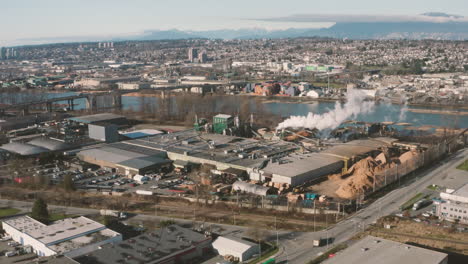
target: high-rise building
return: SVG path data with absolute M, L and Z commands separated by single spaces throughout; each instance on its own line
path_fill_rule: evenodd
M 18 52 L 13 48 L 9 48 L 3 47 L 0 50 L 0 59 L 4 59 L 3 60 L 15 58 L 18 56 Z
M 207 54 L 206 51 L 201 51 L 198 55 L 198 62 L 203 63 L 205 63 L 206 62 L 208 57 L 207 58 Z
M 198 49 L 194 48 L 190 48 L 188 51 L 188 58 L 190 62 L 194 62 L 198 57 Z
M 7 48 L 3 47 L 1 48 L 0 49 L 0 59 L 6 59 L 6 56 Z

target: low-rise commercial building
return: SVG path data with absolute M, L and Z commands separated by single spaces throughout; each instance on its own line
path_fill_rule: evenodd
M 136 82 L 140 80 L 140 76 L 124 76 L 126 77 L 105 78 L 84 78 L 80 80 L 75 80 L 74 82 L 74 86 L 77 87 L 88 88 L 93 89 L 98 88 L 102 86 L 107 86 L 121 82 Z
M 426 264 L 444 264 L 448 263 L 448 255 L 444 253 L 418 247 L 371 236 L 367 236 L 334 256 L 323 263 L 329 264 L 347 264 L 351 263 L 368 264 L 374 264 L 376 263 L 383 264 L 423 263 Z
M 238 259 L 239 263 L 250 259 L 256 254 L 259 254 L 259 244 L 255 243 L 239 238 L 231 236 L 227 237 L 228 236 L 219 236 L 213 243 L 213 248 L 219 255 L 226 256 L 230 255 Z
M 462 223 L 468 224 L 468 183 L 454 191 L 450 190 L 441 193 L 440 196 L 444 202 L 440 203 L 436 206 L 436 214 L 439 218 L 444 219 L 450 221 L 458 221 Z
M 100 249 L 81 257 L 75 258 L 76 261 L 82 264 L 108 264 L 123 263 L 136 264 L 140 263 L 151 264 L 161 263 L 168 264 L 181 264 L 196 263 L 196 261 L 201 259 L 212 251 L 211 243 L 212 238 L 176 225 L 172 225 L 167 227 L 132 238 L 113 245 L 103 245 Z
M 119 83 L 121 82 L 117 83 L 118 87 L 118 89 L 123 90 L 132 90 L 147 89 L 151 88 L 151 84 L 149 83 L 136 82 L 128 83 Z
M 19 216 L 3 220 L 2 226 L 6 233 L 15 241 L 23 245 L 29 245 L 38 256 L 49 256 L 58 254 L 70 257 L 76 257 L 96 250 L 101 246 L 106 244 L 118 242 L 122 240 L 121 234 L 111 230 L 99 223 L 85 217 L 69 218 L 53 222 L 52 224 L 46 225 L 28 216 Z

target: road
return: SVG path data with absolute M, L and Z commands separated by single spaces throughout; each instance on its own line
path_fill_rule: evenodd
M 316 232 L 293 234 L 280 240 L 281 248 L 276 257 L 277 262 L 303 264 L 315 258 L 321 252 L 326 251 L 327 247 L 313 248 L 312 243 L 313 239 L 330 237 L 334 238 L 334 243 L 328 246 L 330 248 L 337 244 L 347 241 L 356 234 L 364 229 L 382 216 L 389 215 L 399 211 L 399 206 L 408 200 L 417 193 L 421 192 L 429 185 L 440 180 L 444 175 L 443 171 L 454 168 L 468 156 L 468 149 L 463 149 L 450 157 L 442 163 L 437 164 L 434 168 L 426 171 L 415 179 L 403 186 L 390 192 L 365 208 L 362 209 L 357 213 L 328 229 Z
M 332 227 L 318 232 L 289 232 L 283 231 L 279 233 L 278 237 L 280 249 L 276 255 L 276 258 L 279 263 L 292 263 L 303 264 L 315 258 L 319 253 L 323 252 L 337 244 L 347 241 L 353 236 L 364 229 L 382 216 L 388 215 L 399 211 L 399 206 L 405 202 L 417 193 L 422 191 L 429 185 L 437 181 L 441 181 L 444 176 L 444 171 L 455 168 L 460 162 L 468 156 L 468 149 L 464 149 L 453 155 L 443 162 L 435 165 L 433 169 L 426 171 L 405 185 L 388 193 L 373 203 L 351 216 Z M 68 214 L 78 214 L 83 215 L 98 214 L 100 210 L 94 209 L 48 205 L 51 210 L 61 210 Z M 205 223 L 205 228 L 209 228 L 210 225 L 217 229 L 221 228 L 221 235 L 241 233 L 247 230 L 248 227 L 237 226 L 221 224 L 215 224 Z M 189 224 L 194 222 L 192 220 L 176 219 L 154 215 L 148 215 L 138 214 L 131 218 L 136 221 L 155 220 L 168 220 L 170 219 L 182 224 Z M 30 202 L 5 200 L 0 199 L 0 205 L 18 208 L 25 212 L 29 212 L 33 203 Z M 312 247 L 312 240 L 325 237 L 335 238 L 333 243 L 327 246 L 316 248 Z M 276 233 L 269 238 L 273 241 L 276 241 Z

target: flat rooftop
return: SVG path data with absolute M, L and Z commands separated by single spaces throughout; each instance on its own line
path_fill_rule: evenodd
M 127 132 L 119 133 L 131 139 L 136 139 L 145 137 L 152 136 L 160 134 L 164 134 L 164 132 L 159 130 L 153 129 L 143 129 L 139 130 L 136 130 Z
M 130 239 L 111 245 L 112 244 L 103 245 L 100 249 L 83 256 L 74 259 L 82 264 L 104 264 L 125 263 L 129 264 L 150 263 L 158 263 L 164 259 L 193 249 L 200 243 L 211 240 L 211 238 L 177 225 L 172 225 L 165 228 L 162 228 L 152 232 L 146 233 Z
M 391 138 L 383 137 L 366 139 L 354 140 L 346 143 L 331 147 L 321 152 L 321 153 L 329 155 L 334 156 L 348 157 L 349 158 L 354 156 L 363 155 L 372 151 L 378 150 L 380 148 L 384 147 L 388 147 L 392 145 L 392 143 L 399 140 Z
M 227 166 L 234 166 L 243 169 L 248 169 L 257 167 L 270 158 L 270 157 L 282 155 L 292 152 L 298 149 L 297 145 L 282 141 L 263 141 L 238 137 L 206 133 L 199 133 L 192 130 L 178 132 L 139 139 L 121 142 L 121 143 L 156 150 L 165 151 L 169 154 L 177 154 L 185 156 L 192 161 L 201 160 L 205 163 L 223 163 Z
M 123 116 L 110 113 L 101 113 L 99 114 L 89 115 L 74 117 L 68 118 L 68 120 L 70 120 L 81 123 L 85 123 L 89 124 L 93 123 L 104 122 L 110 120 L 123 119 L 127 118 Z
M 28 216 L 18 216 L 20 217 L 11 218 L 4 221 L 3 222 L 22 232 L 27 234 L 44 244 L 51 245 L 70 239 L 69 238 L 91 233 L 106 229 L 104 225 L 82 216 L 75 218 L 67 218 L 62 220 L 56 221 L 49 225 L 45 225 L 34 219 Z
M 119 163 L 124 162 L 129 160 L 140 159 L 150 161 L 145 158 L 155 157 L 166 158 L 166 153 L 162 151 L 136 145 L 129 144 L 125 144 L 121 142 L 107 144 L 94 148 L 86 149 L 79 152 L 78 155 L 83 156 L 97 160 L 101 160 L 113 163 Z
M 468 198 L 468 183 L 466 184 L 465 184 L 458 189 L 451 194 L 454 195 Z
M 340 163 L 344 162 L 340 158 L 319 153 L 314 153 L 298 154 L 294 153 L 284 157 L 280 158 L 275 162 L 269 162 L 267 166 L 261 170 L 264 172 L 288 177 L 292 177 L 306 173 L 312 171 L 314 171 L 332 164 Z
M 397 264 L 412 263 L 437 264 L 442 262 L 449 255 L 443 253 L 397 242 L 376 237 L 371 236 L 367 236 L 344 250 L 337 253 L 334 257 L 327 260 L 323 263 L 330 264 L 347 264 L 351 263 L 368 264 Z

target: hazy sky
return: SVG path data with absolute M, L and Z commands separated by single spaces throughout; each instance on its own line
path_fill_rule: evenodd
M 320 23 L 256 21 L 251 19 L 259 19 L 275 17 L 288 17 L 297 14 L 371 14 L 394 15 L 413 15 L 433 11 L 468 16 L 468 0 L 364 0 L 0 0 L 1 19 L 0 26 L 0 45 L 13 42 L 18 39 L 31 38 L 75 36 L 112 36 L 124 34 L 139 33 L 144 30 L 163 29 L 203 30 L 210 29 L 259 27 L 271 29 L 298 27 L 323 27 L 331 24 Z

